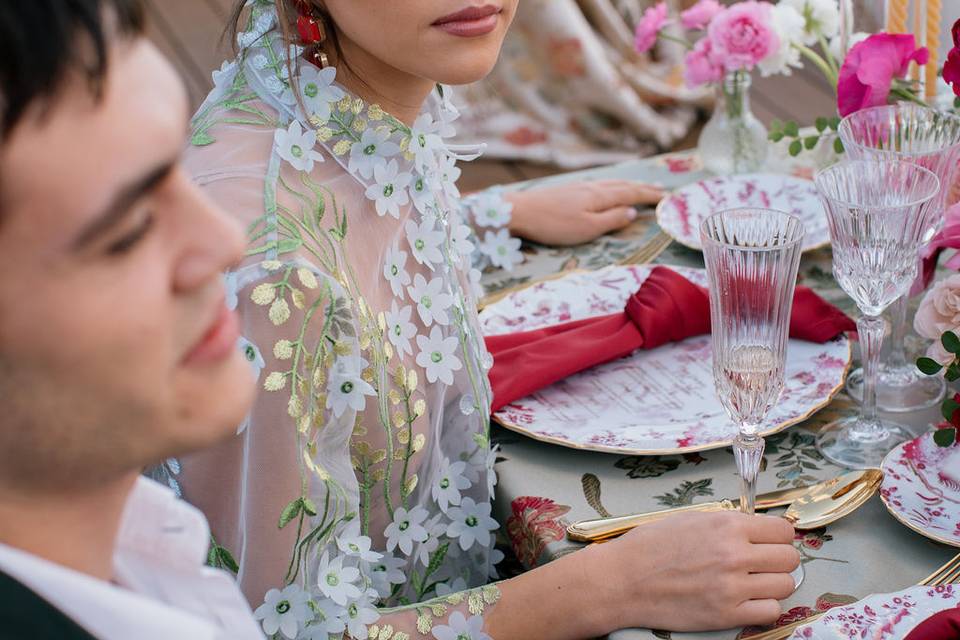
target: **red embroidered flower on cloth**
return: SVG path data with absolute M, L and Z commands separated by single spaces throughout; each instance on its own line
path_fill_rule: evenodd
M 519 496 L 511 502 L 512 515 L 507 520 L 507 531 L 513 551 L 522 564 L 528 568 L 536 567 L 540 556 L 549 542 L 561 540 L 565 537 L 565 525 L 559 518 L 570 511 L 570 507 L 558 504 L 549 498 L 533 496 Z

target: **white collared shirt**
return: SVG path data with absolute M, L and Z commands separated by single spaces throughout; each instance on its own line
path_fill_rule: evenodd
M 202 640 L 263 640 L 263 635 L 233 577 L 224 572 L 204 566 L 210 536 L 206 520 L 198 510 L 177 499 L 171 491 L 150 480 L 139 478 L 126 504 L 114 554 L 114 585 L 0 543 L 0 569 L 45 599 L 99 640 L 166 640 L 179 639 Z

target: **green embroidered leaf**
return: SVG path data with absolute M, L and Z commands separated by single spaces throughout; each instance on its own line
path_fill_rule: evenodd
M 303 500 L 303 508 L 306 513 L 311 516 L 316 516 L 318 512 L 316 505 L 310 498 L 305 497 Z
M 191 137 L 190 141 L 193 146 L 206 146 L 216 142 L 215 138 L 206 131 L 202 129 L 195 132 Z
M 429 563 L 424 578 L 433 574 L 441 565 L 445 558 L 445 556 L 449 547 L 449 542 L 445 542 L 438 547 L 430 556 Z
M 286 238 L 278 241 L 276 246 L 279 253 L 286 253 L 293 252 L 299 249 L 303 244 L 302 240 L 290 238 Z
M 279 528 L 282 529 L 291 521 L 299 515 L 304 506 L 302 497 L 298 497 L 289 503 L 282 511 L 279 520 Z
M 412 571 L 411 576 L 411 583 L 416 593 L 421 594 L 424 584 L 424 580 L 417 571 Z
M 601 502 L 601 484 L 599 479 L 595 474 L 587 473 L 582 475 L 581 482 L 586 501 L 600 516 L 605 518 L 612 517 L 610 513 L 605 509 Z
M 661 504 L 668 507 L 677 507 L 693 504 L 693 498 L 699 496 L 712 496 L 714 492 L 712 488 L 712 478 L 708 478 L 696 481 L 685 481 L 676 489 L 672 492 L 656 496 L 655 499 Z
M 615 467 L 628 470 L 627 476 L 632 479 L 658 477 L 678 468 L 680 464 L 680 460 L 676 457 L 646 456 L 628 456 L 617 460 L 614 464 Z
M 221 566 L 229 570 L 236 575 L 239 571 L 239 567 L 238 564 L 230 552 L 225 548 L 218 545 L 217 548 L 217 557 Z

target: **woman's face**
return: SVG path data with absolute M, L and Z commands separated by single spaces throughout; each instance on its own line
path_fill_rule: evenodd
M 357 71 L 374 72 L 369 63 L 370 59 L 378 61 L 397 71 L 436 82 L 454 85 L 475 82 L 489 73 L 497 60 L 507 30 L 514 16 L 518 0 L 324 0 L 323 4 L 335 21 L 348 65 L 362 67 Z M 357 54 L 367 60 L 357 60 Z

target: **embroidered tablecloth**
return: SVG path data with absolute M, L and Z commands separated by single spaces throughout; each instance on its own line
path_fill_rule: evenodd
M 497 426 L 493 440 L 502 446 L 496 470 L 499 477 L 494 512 L 501 525 L 501 536 L 526 569 L 577 550 L 581 545 L 565 540 L 564 526 L 574 520 L 673 507 L 739 495 L 739 482 L 730 448 L 683 455 L 629 456 L 575 450 L 535 441 Z M 785 605 L 779 625 L 790 623 L 815 611 L 855 601 L 873 593 L 890 592 L 917 583 L 958 551 L 928 540 L 896 522 L 876 496 L 855 513 L 826 528 L 799 534 L 796 543 L 803 557 L 806 580 Z M 567 269 L 595 269 L 619 261 L 645 244 L 658 231 L 652 209 L 643 211 L 630 228 L 587 245 L 565 249 L 525 246 L 526 262 L 513 272 L 493 271 L 484 276 L 488 293 Z M 820 457 L 813 443 L 817 429 L 837 417 L 857 412 L 857 405 L 841 392 L 830 405 L 805 422 L 768 438 L 759 485 L 759 492 L 806 484 L 838 475 L 842 471 Z M 689 152 L 659 156 L 542 180 L 517 187 L 576 179 L 624 178 L 657 183 L 670 190 L 704 177 L 695 154 Z M 805 254 L 800 267 L 800 280 L 856 318 L 856 309 L 832 278 L 829 248 Z M 701 634 L 686 634 L 634 629 L 618 631 L 609 637 L 619 640 L 659 638 L 744 638 L 760 630 L 748 628 Z M 672 243 L 654 262 L 668 265 L 703 266 L 701 254 Z M 812 168 L 778 153 L 769 165 L 774 171 L 810 177 Z M 938 417 L 937 408 L 925 412 L 895 416 L 921 434 Z M 925 345 L 915 336 L 908 340 L 908 351 L 919 352 Z

